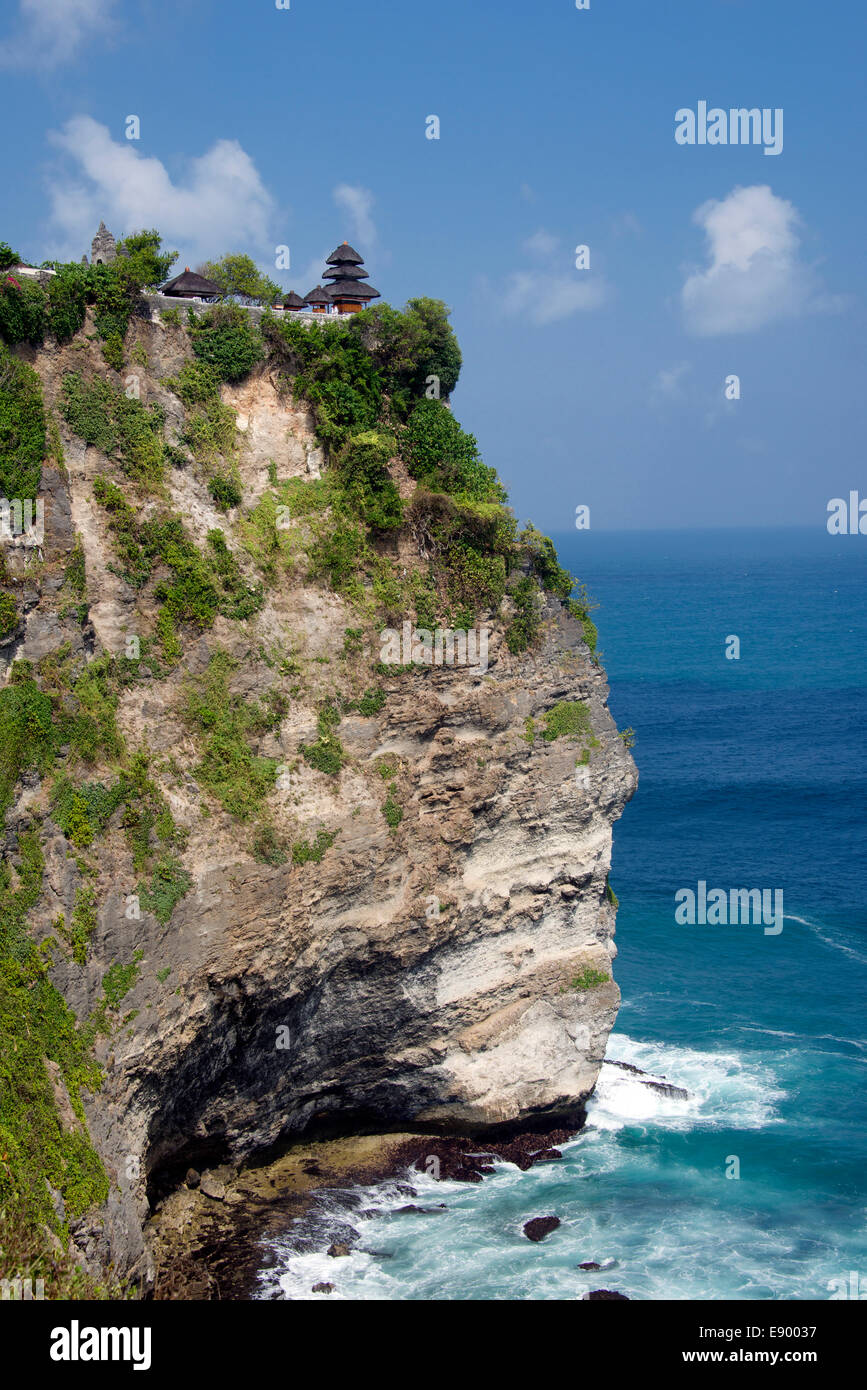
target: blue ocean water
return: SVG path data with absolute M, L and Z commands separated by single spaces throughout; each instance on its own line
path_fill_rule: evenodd
M 561 557 L 600 603 L 596 616 L 617 725 L 635 728 L 640 789 L 615 829 L 612 882 L 619 898 L 615 971 L 624 999 L 607 1057 L 632 1063 L 689 1090 L 689 1100 L 666 1098 L 621 1069 L 605 1064 L 585 1129 L 566 1149 L 564 1161 L 522 1173 L 506 1164 L 480 1186 L 418 1181 L 423 1201 L 447 1203 L 440 1215 L 394 1214 L 407 1198 L 387 1186 L 369 1190 L 364 1202 L 381 1213 L 360 1223 L 363 1247 L 340 1261 L 337 1297 L 387 1299 L 565 1299 L 602 1285 L 641 1299 L 827 1299 L 867 1285 L 867 1024 L 867 854 L 864 826 L 867 755 L 867 539 L 814 531 L 593 534 L 555 537 Z M 780 888 L 784 895 L 784 931 L 766 936 L 760 926 L 678 926 L 674 918 L 674 894 L 701 881 L 712 887 Z M 263 1277 L 262 1292 L 308 1298 L 317 1279 L 336 1279 L 335 1261 L 319 1254 L 292 1255 L 288 1243 L 275 1270 Z M 548 1212 L 561 1216 L 561 1228 L 537 1246 L 520 1236 L 525 1220 Z M 610 1263 L 603 1273 L 583 1273 L 576 1266 L 586 1260 Z M 726 660 L 726 638 L 740 637 L 740 660 Z

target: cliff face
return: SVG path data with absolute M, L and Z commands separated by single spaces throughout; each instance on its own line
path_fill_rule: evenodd
M 93 1265 L 110 1258 L 121 1273 L 148 1274 L 142 1230 L 150 1195 L 180 1179 L 187 1167 L 239 1160 L 297 1134 L 410 1127 L 484 1134 L 503 1128 L 577 1122 L 596 1080 L 620 996 L 611 974 L 615 910 L 607 884 L 614 822 L 637 785 L 636 770 L 608 711 L 605 675 L 592 658 L 581 626 L 556 599 L 546 599 L 538 647 L 514 655 L 493 612 L 477 616 L 491 631 L 488 668 L 379 669 L 379 626 L 296 564 L 268 579 L 261 610 L 240 622 L 220 615 L 208 630 L 183 642 L 183 655 L 169 671 L 144 657 L 120 696 L 116 721 L 127 748 L 148 747 L 151 776 L 184 837 L 179 856 L 191 882 L 166 921 L 146 906 L 118 814 L 88 850 L 96 915 L 84 962 L 59 953 L 50 976 L 80 1019 L 96 1008 L 108 968 L 137 958 L 138 972 L 96 1054 L 107 1073 L 101 1090 L 84 1098 L 87 1126 L 112 1182 L 106 1206 L 73 1224 L 75 1242 Z M 36 662 L 62 651 L 84 663 L 154 629 L 153 589 L 132 587 L 114 570 L 115 547 L 92 483 L 113 464 L 60 423 L 67 475 L 45 468 L 46 532 L 42 576 L 24 580 L 24 617 L 4 656 Z M 261 862 L 245 825 L 206 790 L 197 771 L 202 750 L 184 713 L 190 690 L 207 679 L 216 652 L 226 654 L 227 696 L 258 708 L 279 696 L 279 719 L 250 735 L 256 756 L 278 760 L 280 772 L 266 803 L 275 838 L 305 848 L 282 862 Z M 307 410 L 293 403 L 268 364 L 221 396 L 238 411 L 238 467 L 247 511 L 275 480 L 315 478 L 325 465 Z M 33 930 L 44 938 L 59 915 L 72 919 L 83 881 L 81 866 L 52 813 L 48 780 L 29 773 L 8 816 L 7 846 L 34 815 L 41 818 L 45 872 Z M 163 382 L 188 356 L 183 328 L 141 321 L 134 326 L 141 400 L 163 405 L 169 441 L 183 428 L 184 408 Z M 166 479 L 169 504 L 199 546 L 218 527 L 244 574 L 256 578 L 239 538 L 238 512 L 219 512 L 197 467 L 176 462 Z M 363 712 L 345 706 L 338 730 L 344 765 L 331 775 L 298 755 L 322 730 L 317 711 L 338 690 L 357 699 L 375 682 L 384 694 Z M 64 371 L 106 375 L 96 345 L 80 341 L 31 353 L 49 407 L 57 405 Z M 78 532 L 83 546 L 90 619 L 83 625 L 61 605 L 59 584 Z M 543 736 L 545 715 L 563 702 L 580 702 L 590 714 L 584 735 Z M 418 562 L 408 535 L 392 546 L 397 564 Z

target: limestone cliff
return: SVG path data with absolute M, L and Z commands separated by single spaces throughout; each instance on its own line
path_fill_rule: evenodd
M 18 834 L 37 824 L 46 865 L 30 928 L 38 941 L 79 916 L 86 889 L 94 911 L 84 948 L 55 950 L 50 977 L 80 1021 L 99 1009 L 111 968 L 129 967 L 128 989 L 95 1033 L 105 1081 L 82 1098 L 91 1138 L 111 1180 L 107 1201 L 71 1223 L 75 1243 L 93 1265 L 111 1259 L 121 1274 L 148 1274 L 143 1230 L 149 1196 L 181 1179 L 187 1167 L 236 1162 L 297 1135 L 371 1129 L 485 1133 L 522 1126 L 576 1125 L 593 1088 L 620 997 L 612 977 L 614 897 L 608 888 L 613 824 L 637 785 L 635 768 L 607 708 L 606 677 L 585 640 L 586 629 L 557 597 L 539 592 L 537 641 L 513 652 L 504 639 L 510 599 L 475 614 L 491 631 L 488 669 L 378 666 L 383 615 L 311 575 L 304 562 L 311 543 L 301 511 L 290 505 L 287 563 L 257 568 L 244 524 L 269 489 L 327 474 L 329 462 L 305 402 L 291 398 L 285 373 L 270 355 L 237 385 L 222 384 L 222 402 L 236 410 L 235 475 L 244 500 L 226 512 L 214 501 L 206 470 L 184 453 L 185 407 L 168 383 L 192 355 L 183 325 L 135 319 L 126 345 L 128 367 L 117 379 L 84 334 L 67 344 L 26 350 L 60 430 L 64 464 L 45 463 L 46 534 L 40 562 L 13 561 L 21 619 L 1 650 L 6 677 L 76 670 L 108 653 L 125 664 L 114 711 L 125 756 L 147 749 L 148 784 L 173 821 L 174 861 L 189 875 L 185 891 L 161 908 L 152 861 L 137 871 L 120 806 L 89 840 L 58 815 L 55 772 L 25 769 L 6 820 L 6 850 L 18 868 Z M 203 630 L 177 623 L 180 656 L 153 646 L 160 569 L 137 588 L 119 563 L 113 516 L 94 491 L 97 475 L 118 480 L 144 520 L 166 507 L 202 549 L 220 529 L 237 576 L 250 592 L 264 586 L 257 610 L 237 619 L 218 611 Z M 61 408 L 64 379 L 112 378 L 119 388 L 130 373 L 143 406 L 160 405 L 171 464 L 152 496 L 136 497 L 114 458 L 70 428 Z M 253 778 L 264 765 L 275 773 L 261 801 L 264 818 L 228 810 L 202 772 L 207 721 L 190 720 L 190 702 L 219 676 L 224 709 L 270 710 L 245 726 Z M 378 548 L 404 576 L 422 564 L 417 534 L 406 526 Z M 71 611 L 64 582 L 78 535 L 84 558 L 87 616 Z M 99 754 L 78 780 L 109 785 L 120 760 Z M 581 705 L 587 717 L 562 733 L 545 719 L 557 707 Z M 339 768 L 323 769 L 303 754 L 339 737 Z M 396 457 L 391 466 L 402 498 L 415 486 Z M 144 642 L 142 656 L 129 659 L 129 637 Z

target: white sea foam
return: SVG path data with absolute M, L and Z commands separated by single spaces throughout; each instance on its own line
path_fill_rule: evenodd
M 830 935 L 827 930 L 817 923 L 793 914 L 785 914 L 785 920 L 793 921 L 808 928 L 818 940 L 828 947 L 846 955 L 862 964 L 867 964 L 867 956 L 835 937 Z
M 649 1074 L 646 1080 L 663 1081 L 688 1091 L 688 1098 L 669 1097 L 626 1070 L 603 1064 L 596 1090 L 588 1105 L 588 1122 L 600 1130 L 615 1130 L 636 1122 L 647 1122 L 681 1129 L 696 1126 L 755 1129 L 775 1121 L 777 1104 L 784 1096 L 770 1067 L 750 1057 L 747 1061 L 734 1051 L 709 1052 L 679 1045 L 637 1041 L 616 1032 L 609 1040 L 607 1060 L 625 1062 Z

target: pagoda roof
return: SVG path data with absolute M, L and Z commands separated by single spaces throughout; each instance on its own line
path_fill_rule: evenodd
M 217 283 L 198 274 L 186 268 L 181 274 L 175 277 L 163 286 L 161 292 L 166 295 L 181 295 L 185 294 L 206 295 L 223 295 L 223 290 Z
M 163 293 L 178 293 L 187 292 L 213 294 L 223 294 L 223 289 L 217 283 L 187 268 L 183 272 L 166 283 L 162 288 Z
M 330 302 L 332 298 L 333 287 L 326 289 L 321 285 L 319 285 L 304 297 L 305 303 Z
M 332 299 L 349 299 L 366 300 L 381 297 L 379 292 L 369 285 L 363 284 L 355 280 L 344 279 L 330 285 L 330 295 Z
M 328 270 L 324 274 L 324 279 L 343 280 L 343 279 L 360 280 L 369 279 L 369 273 L 360 266 L 347 263 Z
M 304 308 L 306 301 L 295 292 L 291 291 L 286 295 L 282 301 L 283 307 L 294 308 Z
M 327 259 L 326 264 L 333 265 L 338 265 L 342 263 L 349 264 L 363 264 L 363 257 L 353 248 L 346 241 L 339 246 L 335 250 Z

